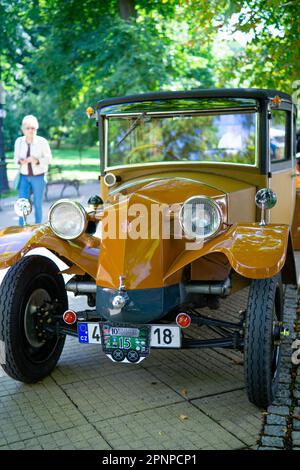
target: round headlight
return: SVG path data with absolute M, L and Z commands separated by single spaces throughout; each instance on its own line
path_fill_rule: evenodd
M 213 199 L 203 196 L 193 196 L 185 201 L 180 211 L 179 216 L 180 223 L 185 235 L 190 238 L 208 238 L 216 234 L 220 229 L 223 221 L 220 207 Z
M 76 202 L 68 200 L 59 200 L 51 206 L 48 217 L 50 226 L 54 233 L 59 237 L 65 239 L 74 239 L 79 237 L 86 229 L 88 220 L 86 212 L 82 205 Z

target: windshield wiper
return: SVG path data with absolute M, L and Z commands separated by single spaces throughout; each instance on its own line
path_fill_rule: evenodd
M 117 147 L 119 147 L 121 143 L 125 140 L 140 123 L 140 121 L 144 119 L 147 113 L 145 112 L 142 113 L 142 114 L 137 117 L 128 130 L 122 138 L 117 144 Z

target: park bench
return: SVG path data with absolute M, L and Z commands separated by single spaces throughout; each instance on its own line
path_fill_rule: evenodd
M 45 201 L 48 201 L 48 190 L 49 186 L 61 184 L 62 186 L 60 197 L 61 199 L 65 190 L 69 186 L 73 186 L 76 191 L 78 196 L 80 195 L 79 191 L 80 181 L 76 179 L 69 179 L 63 177 L 63 170 L 61 166 L 57 165 L 50 165 L 49 168 L 46 179 L 47 179 L 44 195 Z

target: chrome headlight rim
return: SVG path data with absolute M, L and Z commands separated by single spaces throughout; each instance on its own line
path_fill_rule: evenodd
M 201 239 L 208 240 L 214 237 L 221 231 L 224 221 L 223 213 L 221 208 L 214 198 L 208 196 L 202 195 L 196 195 L 190 197 L 184 201 L 180 209 L 179 214 L 179 222 L 184 235 L 192 239 Z M 201 199 L 209 202 L 216 209 L 218 213 L 219 221 L 218 228 L 211 234 L 198 237 L 193 233 L 188 233 L 184 226 L 183 219 L 183 214 L 184 206 L 189 203 L 195 199 Z
M 104 183 L 108 188 L 112 188 L 113 187 L 117 184 L 117 180 L 118 180 L 116 175 L 112 172 L 107 172 L 104 177 Z M 108 180 L 111 179 L 111 181 Z
M 88 215 L 86 211 L 82 205 L 78 202 L 67 199 L 61 199 L 53 203 L 48 212 L 48 222 L 51 229 L 54 233 L 57 236 L 62 239 L 69 240 L 73 240 L 79 238 L 86 230 L 88 223 Z M 56 231 L 51 221 L 51 217 L 53 212 L 57 206 L 61 205 L 62 204 L 66 204 L 70 205 L 74 207 L 80 212 L 81 216 L 82 216 L 83 224 L 82 228 L 79 234 L 67 236 L 68 235 L 62 235 Z

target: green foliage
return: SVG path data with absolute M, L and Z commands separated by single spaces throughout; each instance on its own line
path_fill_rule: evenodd
M 92 123 L 87 123 L 84 109 L 105 97 L 164 89 L 183 89 L 238 86 L 272 87 L 292 92 L 292 82 L 297 79 L 300 71 L 299 56 L 299 1 L 259 0 L 60 0 L 1 0 L 0 9 L 1 26 L 0 53 L 0 71 L 7 92 L 5 130 L 6 145 L 10 148 L 19 131 L 20 121 L 24 114 L 32 113 L 38 116 L 41 126 L 40 133 L 52 139 L 59 148 L 61 141 L 75 144 L 80 150 L 97 141 L 97 132 Z
M 225 68 L 228 80 L 236 78 L 239 85 L 256 87 L 281 89 L 290 93 L 294 92 L 293 83 L 299 78 L 300 68 L 300 2 L 296 0 L 291 0 L 284 2 L 277 0 L 249 0 L 241 2 L 236 2 L 240 7 L 231 24 L 231 31 L 244 33 L 247 37 L 247 46 L 236 49 L 235 54 L 224 58 L 220 66 L 224 68 L 219 72 L 221 76 Z

